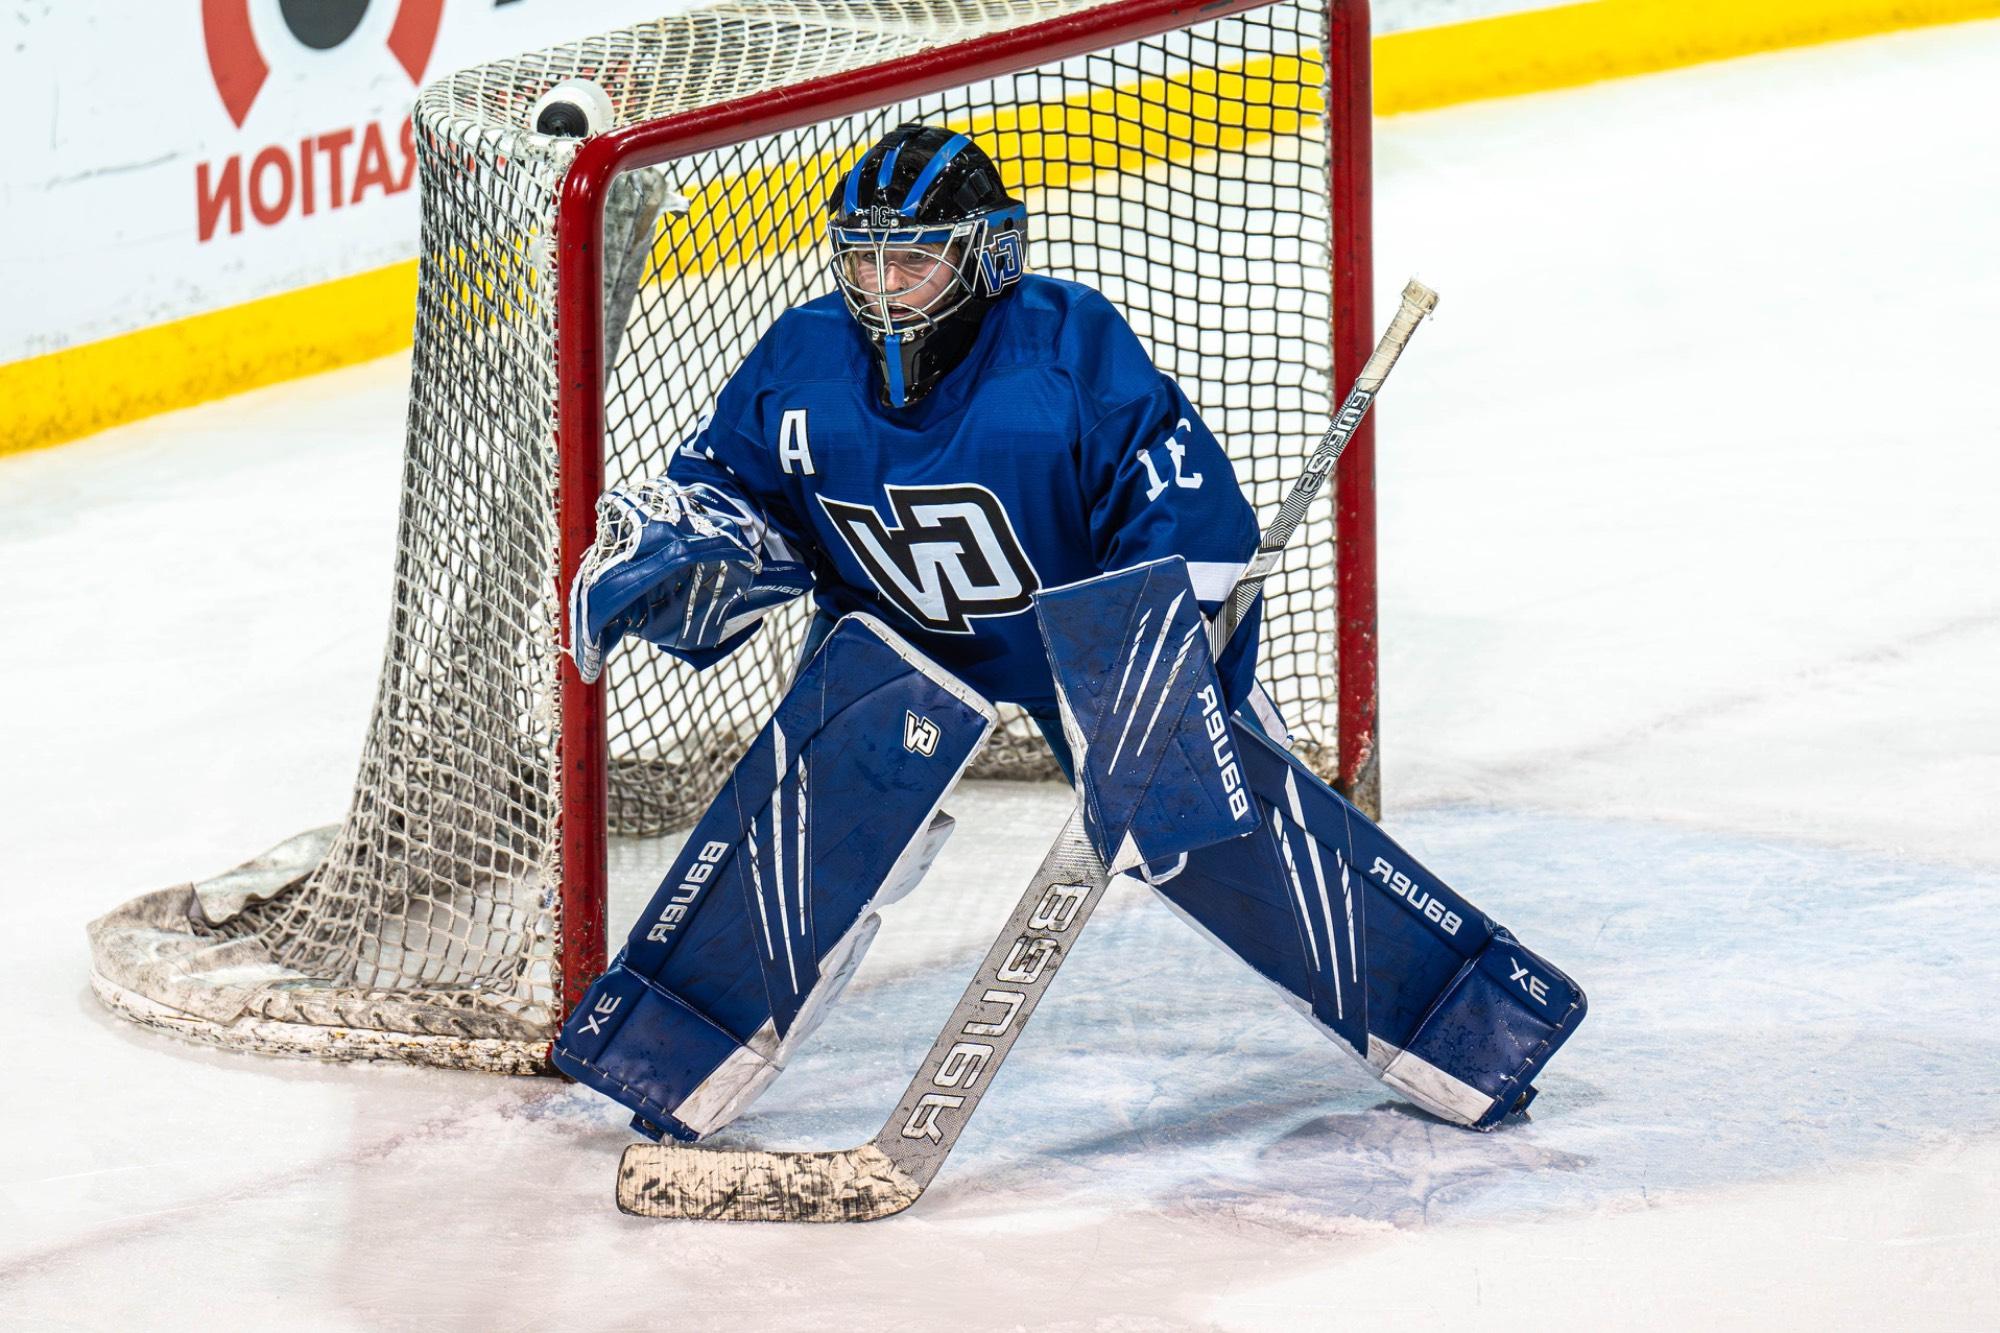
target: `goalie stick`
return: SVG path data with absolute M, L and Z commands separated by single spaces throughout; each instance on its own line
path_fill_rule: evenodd
M 618 1208 L 636 1216 L 725 1220 L 828 1222 L 874 1220 L 909 1208 L 933 1180 L 1108 886 L 1109 874 L 1086 835 L 1080 809 L 1073 811 L 896 1108 L 872 1142 L 852 1149 L 774 1152 L 651 1144 L 632 1144 L 623 1154 L 616 1183 Z M 1400 307 L 1259 543 L 1257 552 L 1209 627 L 1218 654 L 1244 618 L 1415 329 L 1436 304 L 1436 294 L 1413 279 L 1402 292 Z

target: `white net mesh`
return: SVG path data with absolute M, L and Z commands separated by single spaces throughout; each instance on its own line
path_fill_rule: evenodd
M 498 1068 L 532 1068 L 561 1014 L 561 692 L 557 339 L 593 333 L 560 325 L 552 246 L 557 192 L 578 145 L 530 133 L 528 110 L 559 79 L 584 76 L 606 89 L 625 127 L 1093 7 L 1084 0 L 767 0 L 700 11 L 457 74 L 425 90 L 416 113 L 422 196 L 422 258 L 394 606 L 379 695 L 349 814 L 335 832 L 277 856 L 254 893 L 199 892 L 148 896 L 96 926 L 99 992 L 132 1015 L 213 1039 L 331 1055 L 378 1054 Z M 917 117 L 974 133 L 1030 208 L 1030 270 L 1087 282 L 1112 300 L 1225 443 L 1254 505 L 1271 510 L 1330 410 L 1330 296 L 1322 5 L 1283 3 L 1007 76 L 770 135 L 615 177 L 605 209 L 605 476 L 614 484 L 655 475 L 779 311 L 831 289 L 820 230 L 825 193 L 873 140 Z M 649 649 L 617 653 L 607 667 L 609 830 L 647 836 L 686 825 L 706 803 L 789 679 L 807 610 L 798 604 L 727 662 L 701 676 Z M 1334 738 L 1332 524 L 1322 508 L 1269 588 L 1260 673 L 1315 764 L 1330 772 Z M 985 776 L 1054 773 L 1034 727 L 1015 714 L 980 765 Z

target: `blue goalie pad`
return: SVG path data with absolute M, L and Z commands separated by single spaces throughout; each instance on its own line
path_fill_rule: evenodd
M 1207 628 L 1183 559 L 1174 556 L 1036 594 L 1035 605 L 1072 755 L 1086 830 L 1096 850 L 1114 873 L 1253 833 L 1259 825 L 1230 736 L 1228 710 L 1208 643 Z
M 1385 1082 L 1439 1117 L 1476 1129 L 1489 1129 L 1534 1098 L 1533 1079 L 1586 1015 L 1586 998 L 1574 982 L 1449 888 L 1359 811 L 1276 744 L 1239 721 L 1232 726 L 1251 791 L 1271 835 L 1200 850 L 1154 877 L 1156 889 L 1188 920 L 1248 963 L 1367 1063 Z
M 992 706 L 870 617 L 843 619 L 820 647 L 689 837 L 617 958 L 568 1018 L 552 1050 L 556 1067 L 633 1110 L 643 1131 L 694 1139 L 728 1122 L 773 1079 L 851 977 L 880 923 L 874 909 L 910 891 L 949 832 L 950 821 L 937 810 L 995 725 Z

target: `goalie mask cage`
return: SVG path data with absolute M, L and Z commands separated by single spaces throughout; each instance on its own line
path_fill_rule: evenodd
M 658 835 L 686 825 L 704 807 L 789 680 L 808 608 L 797 602 L 725 663 L 700 676 L 644 647 L 614 653 L 599 686 L 582 685 L 562 648 L 566 584 L 591 542 L 600 489 L 660 473 L 741 359 L 782 309 L 831 289 L 821 225 L 827 190 L 879 136 L 909 118 L 974 133 L 1030 208 L 1029 270 L 1084 281 L 1109 297 L 1226 445 L 1252 503 L 1271 511 L 1371 347 L 1368 34 L 1366 0 L 762 0 L 714 6 L 456 74 L 424 89 L 414 113 L 421 171 L 421 261 L 392 620 L 375 708 L 349 814 L 217 879 L 145 895 L 92 924 L 95 989 L 110 1006 L 139 1021 L 224 1045 L 327 1058 L 388 1058 L 509 1072 L 539 1071 L 563 1014 L 605 964 L 606 837 Z M 1259 673 L 1318 771 L 1372 805 L 1375 679 L 1371 437 L 1364 423 L 1331 489 L 1268 587 Z M 593 79 L 617 109 L 613 128 L 584 142 L 534 134 L 529 108 L 561 79 Z M 1037 732 L 1015 713 L 974 770 L 990 775 L 1054 774 Z

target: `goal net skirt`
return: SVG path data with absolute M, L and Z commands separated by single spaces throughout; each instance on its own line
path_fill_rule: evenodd
M 908 119 L 974 134 L 1029 210 L 1028 269 L 1089 284 L 1110 299 L 1227 447 L 1245 492 L 1261 512 L 1273 508 L 1369 350 L 1368 51 L 1364 0 L 1258 0 L 1193 6 L 1174 0 L 763 0 L 716 6 L 461 72 L 424 89 L 414 114 L 421 197 L 420 273 L 392 610 L 378 693 L 348 814 L 212 880 L 144 895 L 91 924 L 96 993 L 124 1016 L 195 1039 L 326 1059 L 382 1058 L 513 1072 L 536 1071 L 565 1012 L 604 964 L 606 839 L 669 836 L 701 812 L 790 680 L 809 607 L 797 603 L 723 664 L 698 675 L 665 654 L 627 647 L 586 687 L 568 663 L 562 640 L 566 585 L 590 541 L 602 487 L 657 475 L 779 312 L 831 289 L 822 231 L 826 193 L 875 140 Z M 1258 672 L 1317 771 L 1369 802 L 1374 778 L 1374 598 L 1371 447 L 1364 433 L 1268 589 Z M 583 142 L 536 135 L 529 109 L 563 78 L 592 79 L 616 107 L 615 127 Z M 1036 728 L 1012 714 L 974 775 L 1055 777 Z

